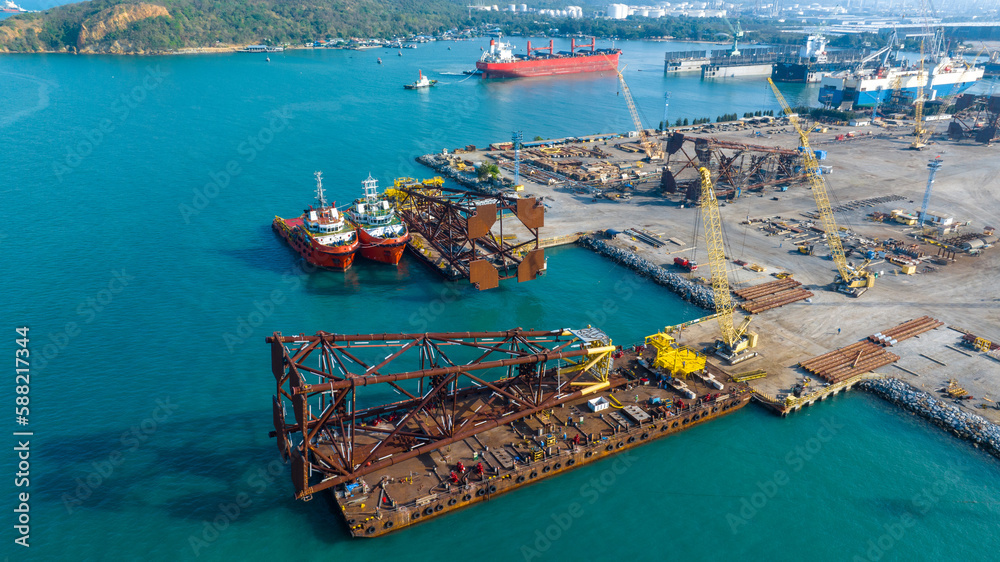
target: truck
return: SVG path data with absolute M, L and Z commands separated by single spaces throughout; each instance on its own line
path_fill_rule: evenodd
M 696 271 L 698 266 L 696 262 L 691 261 L 686 258 L 680 257 L 674 257 L 674 264 L 683 269 L 690 271 Z

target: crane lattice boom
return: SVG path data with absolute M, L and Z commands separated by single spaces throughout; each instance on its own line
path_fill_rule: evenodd
M 733 323 L 733 312 L 734 308 L 729 287 L 725 253 L 722 235 L 720 212 L 708 169 L 703 167 L 699 169 L 701 179 L 701 211 L 707 244 L 717 321 L 720 327 L 723 342 L 731 348 L 735 347 L 740 335 Z
M 642 124 L 640 117 L 629 88 L 621 71 L 617 70 L 624 95 L 629 111 L 639 137 L 641 146 L 649 159 L 662 158 L 662 153 L 658 148 L 654 142 L 649 139 Z
M 869 275 L 867 271 L 853 269 L 848 265 L 842 243 L 827 192 L 824 180 L 821 176 L 817 159 L 808 142 L 808 134 L 800 125 L 791 108 L 773 81 L 769 78 L 767 79 L 776 97 L 800 138 L 800 150 L 802 154 L 803 164 L 807 174 L 833 260 L 836 265 L 842 281 L 850 287 L 854 287 L 859 282 L 863 280 L 867 281 Z

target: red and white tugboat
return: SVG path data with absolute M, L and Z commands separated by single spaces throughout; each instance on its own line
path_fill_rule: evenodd
M 379 262 L 396 265 L 401 260 L 409 235 L 407 227 L 401 220 L 388 200 L 378 193 L 378 182 L 370 176 L 363 182 L 365 197 L 354 201 L 349 211 L 345 211 L 351 221 L 356 225 L 361 245 L 360 252 L 362 257 Z
M 356 228 L 334 205 L 327 205 L 322 184 L 322 172 L 315 172 L 317 186 L 316 191 L 319 207 L 306 209 L 301 217 L 290 219 L 285 219 L 276 216 L 271 227 L 288 242 L 306 261 L 315 266 L 332 269 L 343 270 L 350 268 L 361 243 Z

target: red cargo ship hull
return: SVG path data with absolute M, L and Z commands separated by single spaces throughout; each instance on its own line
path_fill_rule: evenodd
M 489 62 L 477 61 L 476 66 L 485 78 L 506 78 L 559 75 L 590 72 L 616 71 L 620 53 L 606 54 L 599 54 L 570 57 L 542 58 L 509 62 Z
M 360 241 L 360 254 L 366 259 L 393 265 L 397 265 L 401 259 L 407 242 L 409 238 L 408 232 L 404 235 L 392 238 L 384 238 L 376 237 L 367 232 L 364 228 L 358 228 L 358 233 Z
M 339 246 L 328 246 L 317 243 L 302 232 L 303 218 L 285 219 L 276 216 L 271 227 L 298 253 L 310 264 L 324 268 L 340 270 L 346 270 L 350 268 L 361 245 L 357 237 L 353 243 Z

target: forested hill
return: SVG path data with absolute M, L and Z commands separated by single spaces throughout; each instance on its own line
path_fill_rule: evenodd
M 22 14 L 0 21 L 0 50 L 23 52 L 54 51 L 109 53 L 153 53 L 182 48 L 251 44 L 268 39 L 273 45 L 285 42 L 294 44 L 323 37 L 384 37 L 441 31 L 452 27 L 467 18 L 464 3 L 454 0 L 162 0 L 139 1 L 119 0 L 92 0 L 58 7 L 38 13 Z

